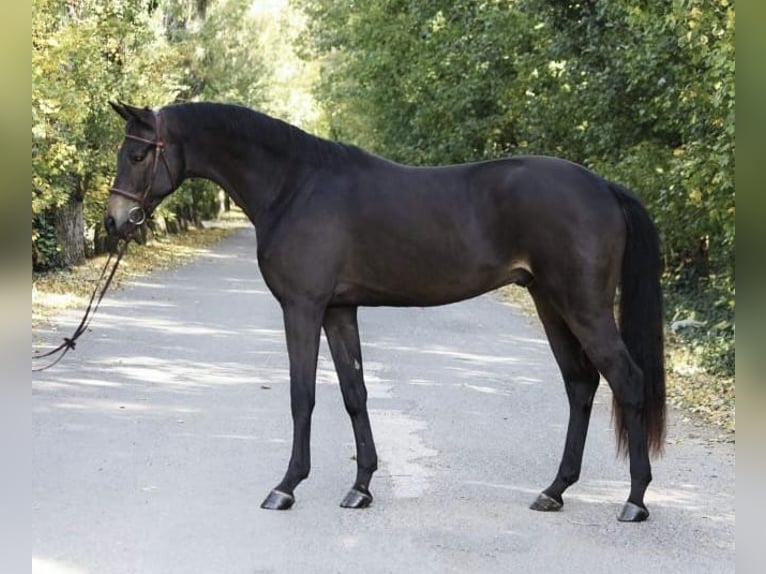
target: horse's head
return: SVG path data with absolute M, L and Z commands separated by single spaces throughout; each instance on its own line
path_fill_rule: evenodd
M 166 124 L 161 113 L 147 108 L 138 108 L 119 103 L 110 102 L 111 106 L 126 122 L 125 138 L 118 153 L 116 176 L 110 193 L 104 220 L 105 230 L 112 236 L 127 237 L 148 217 L 161 200 L 177 188 L 181 181 L 183 170 L 183 156 L 180 147 L 167 140 Z

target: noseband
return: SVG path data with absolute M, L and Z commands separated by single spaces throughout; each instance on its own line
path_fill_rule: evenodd
M 129 210 L 128 221 L 137 226 L 142 224 L 146 219 L 148 210 L 150 206 L 148 200 L 150 192 L 156 179 L 159 162 L 160 157 L 161 157 L 167 173 L 172 181 L 172 177 L 165 153 L 165 143 L 161 136 L 161 116 L 159 112 L 153 112 L 155 119 L 155 139 L 151 140 L 130 134 L 124 135 L 125 139 L 130 139 L 151 145 L 154 149 L 151 176 L 146 188 L 141 194 L 114 187 L 109 188 L 109 192 L 122 196 L 137 202 L 139 205 L 133 207 Z

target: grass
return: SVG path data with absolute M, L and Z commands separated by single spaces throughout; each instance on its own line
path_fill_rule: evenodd
M 665 334 L 665 352 L 667 399 L 669 404 L 681 409 L 692 417 L 696 417 L 725 431 L 735 433 L 735 390 L 734 377 L 718 373 L 712 370 L 698 349 L 698 343 L 693 343 L 688 335 L 683 336 L 667 330 Z M 500 289 L 500 294 L 504 302 L 520 307 L 532 320 L 539 323 L 533 301 L 526 289 L 511 286 Z

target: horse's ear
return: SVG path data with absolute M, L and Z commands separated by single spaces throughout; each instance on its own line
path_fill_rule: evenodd
M 153 119 L 154 113 L 149 107 L 140 108 L 130 105 L 120 101 L 110 101 L 109 103 L 113 110 L 118 114 L 126 121 L 134 120 L 147 126 L 153 129 L 154 125 Z
M 127 122 L 131 117 L 129 112 L 126 108 L 124 104 L 112 101 L 108 101 L 113 110 L 119 115 Z
M 150 108 L 146 107 L 141 108 L 129 105 L 121 102 L 122 107 L 129 116 L 127 116 L 151 128 L 154 128 L 154 113 Z

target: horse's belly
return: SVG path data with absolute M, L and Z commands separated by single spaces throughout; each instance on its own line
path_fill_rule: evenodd
M 379 281 L 342 280 L 337 283 L 330 304 L 341 305 L 378 306 L 433 306 L 446 304 L 468 299 L 510 283 L 514 283 L 525 286 L 533 279 L 528 269 L 513 267 L 504 269 L 487 269 L 470 273 L 456 273 L 450 276 L 435 277 L 427 273 L 387 278 Z

